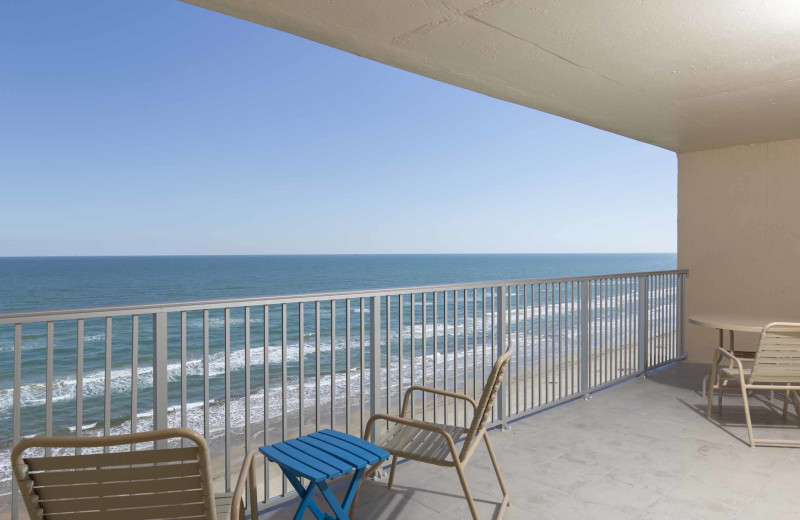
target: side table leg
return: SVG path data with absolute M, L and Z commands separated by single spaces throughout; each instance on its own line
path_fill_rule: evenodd
M 318 486 L 334 514 L 336 520 L 349 520 L 347 513 L 343 510 L 342 506 L 338 501 L 335 496 L 329 488 L 326 482 L 319 482 Z
M 329 516 L 322 512 L 313 501 L 314 490 L 317 486 L 317 483 L 312 481 L 307 488 L 303 488 L 297 477 L 292 472 L 284 470 L 284 472 L 287 478 L 301 498 L 301 502 L 294 517 L 294 520 L 301 520 L 306 509 L 310 509 L 316 518 L 320 520 L 325 520 Z

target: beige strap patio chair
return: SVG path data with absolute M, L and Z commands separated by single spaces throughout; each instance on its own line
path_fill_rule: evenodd
M 406 391 L 400 417 L 384 414 L 377 414 L 371 417 L 366 426 L 364 438 L 368 440 L 374 423 L 379 420 L 384 420 L 393 425 L 389 430 L 376 444 L 388 451 L 392 456 L 392 461 L 388 487 L 392 488 L 398 457 L 441 466 L 455 467 L 472 515 L 473 519 L 478 520 L 478 514 L 463 470 L 483 438 L 503 494 L 503 498 L 497 518 L 501 519 L 510 503 L 509 496 L 485 426 L 491 415 L 492 406 L 496 397 L 512 352 L 509 348 L 497 359 L 487 380 L 479 404 L 467 396 L 433 388 L 418 386 L 413 386 Z M 407 417 L 410 396 L 416 391 L 440 395 L 466 401 L 473 407 L 474 415 L 469 428 L 419 421 Z M 460 451 L 456 448 L 456 444 L 461 438 L 465 439 Z
M 763 329 L 751 369 L 744 367 L 741 359 L 723 349 L 718 347 L 715 353 L 707 396 L 707 417 L 711 417 L 713 391 L 718 390 L 718 410 L 722 415 L 722 402 L 724 391 L 728 383 L 733 381 L 739 385 L 743 401 L 750 446 L 763 445 L 800 445 L 800 440 L 758 439 L 754 437 L 751 419 L 748 395 L 752 391 L 784 391 L 783 420 L 787 419 L 789 400 L 793 399 L 800 426 L 800 363 L 800 323 L 773 322 L 767 325 Z M 730 361 L 728 367 L 720 366 L 724 360 Z
M 209 450 L 204 438 L 192 430 L 177 428 L 107 437 L 44 437 L 25 439 L 12 449 L 11 458 L 14 475 L 30 518 L 34 520 L 56 519 L 61 520 L 128 520 L 167 519 L 244 520 L 242 497 L 245 486 L 249 480 L 251 511 L 258 511 L 253 451 L 246 456 L 233 493 L 213 495 Z M 192 446 L 182 447 L 58 456 L 23 457 L 25 451 L 34 448 L 77 448 L 110 447 L 177 439 L 187 439 Z

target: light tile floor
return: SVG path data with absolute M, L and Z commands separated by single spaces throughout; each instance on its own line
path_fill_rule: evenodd
M 705 400 L 698 389 L 709 365 L 683 362 L 593 394 L 591 401 L 579 400 L 512 422 L 510 431 L 489 431 L 510 491 L 512 506 L 506 511 L 506 519 L 671 519 L 690 520 L 795 518 L 800 510 L 800 448 L 759 447 L 752 450 L 747 444 L 741 396 L 726 395 L 722 417 L 714 411 L 711 422 L 705 418 Z M 409 462 L 399 464 L 394 488 L 388 491 L 385 479 L 364 483 L 356 515 L 357 519 L 468 519 L 469 512 L 454 470 Z M 465 471 L 482 519 L 497 515 L 500 492 L 485 449 L 479 450 Z M 792 406 L 788 425 L 780 419 L 781 397 L 770 403 L 766 393 L 756 397 L 753 415 L 757 435 L 800 439 Z M 262 520 L 292 518 L 297 505 L 297 500 L 261 513 Z M 336 493 L 344 493 L 341 484 Z

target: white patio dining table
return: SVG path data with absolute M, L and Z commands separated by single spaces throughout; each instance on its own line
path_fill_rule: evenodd
M 735 351 L 734 332 L 741 332 L 760 333 L 767 324 L 780 321 L 787 322 L 799 322 L 798 318 L 788 319 L 784 317 L 776 317 L 758 316 L 735 313 L 710 313 L 708 314 L 695 314 L 688 316 L 688 322 L 695 325 L 717 329 L 719 334 L 719 348 L 725 348 L 724 341 L 725 331 L 728 331 L 729 339 L 729 346 L 727 350 L 738 358 L 753 359 L 755 351 Z M 703 379 L 703 395 L 705 395 L 707 381 L 710 374 Z

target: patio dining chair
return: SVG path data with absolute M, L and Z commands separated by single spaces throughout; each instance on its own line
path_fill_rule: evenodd
M 510 347 L 496 361 L 488 378 L 482 395 L 478 403 L 468 396 L 447 391 L 421 386 L 412 386 L 405 393 L 400 417 L 384 414 L 373 415 L 366 425 L 364 437 L 368 441 L 374 422 L 384 420 L 393 425 L 384 436 L 375 443 L 390 453 L 392 458 L 388 487 L 392 488 L 398 457 L 436 465 L 455 468 L 458 476 L 473 519 L 478 520 L 478 514 L 463 470 L 483 438 L 504 497 L 497 518 L 501 519 L 510 503 L 510 499 L 493 448 L 486 430 L 486 424 L 491 416 L 491 410 L 512 353 Z M 415 420 L 407 416 L 410 398 L 415 391 L 443 396 L 465 401 L 470 404 L 474 412 L 472 422 L 468 428 L 451 425 L 439 424 Z M 460 450 L 456 449 L 456 442 L 463 438 L 464 442 Z
M 738 383 L 744 403 L 744 409 L 750 446 L 763 445 L 789 445 L 800 446 L 800 440 L 759 439 L 754 437 L 748 395 L 754 391 L 784 391 L 783 420 L 787 419 L 789 400 L 793 399 L 800 426 L 800 343 L 800 323 L 775 322 L 766 325 L 762 331 L 758 347 L 751 368 L 744 367 L 741 359 L 722 348 L 716 348 L 707 395 L 707 417 L 711 417 L 713 391 L 718 390 L 718 411 L 722 415 L 722 402 L 725 389 L 730 382 Z M 728 366 L 721 366 L 725 360 L 729 361 Z
M 99 437 L 44 437 L 25 439 L 12 449 L 11 458 L 14 475 L 30 518 L 34 520 L 167 519 L 244 520 L 242 496 L 248 480 L 251 511 L 258 511 L 253 451 L 246 456 L 233 493 L 213 494 L 209 448 L 203 437 L 190 429 L 176 428 L 122 435 Z M 26 451 L 32 449 L 82 449 L 102 447 L 126 446 L 169 439 L 186 439 L 191 446 L 69 455 L 24 457 Z

